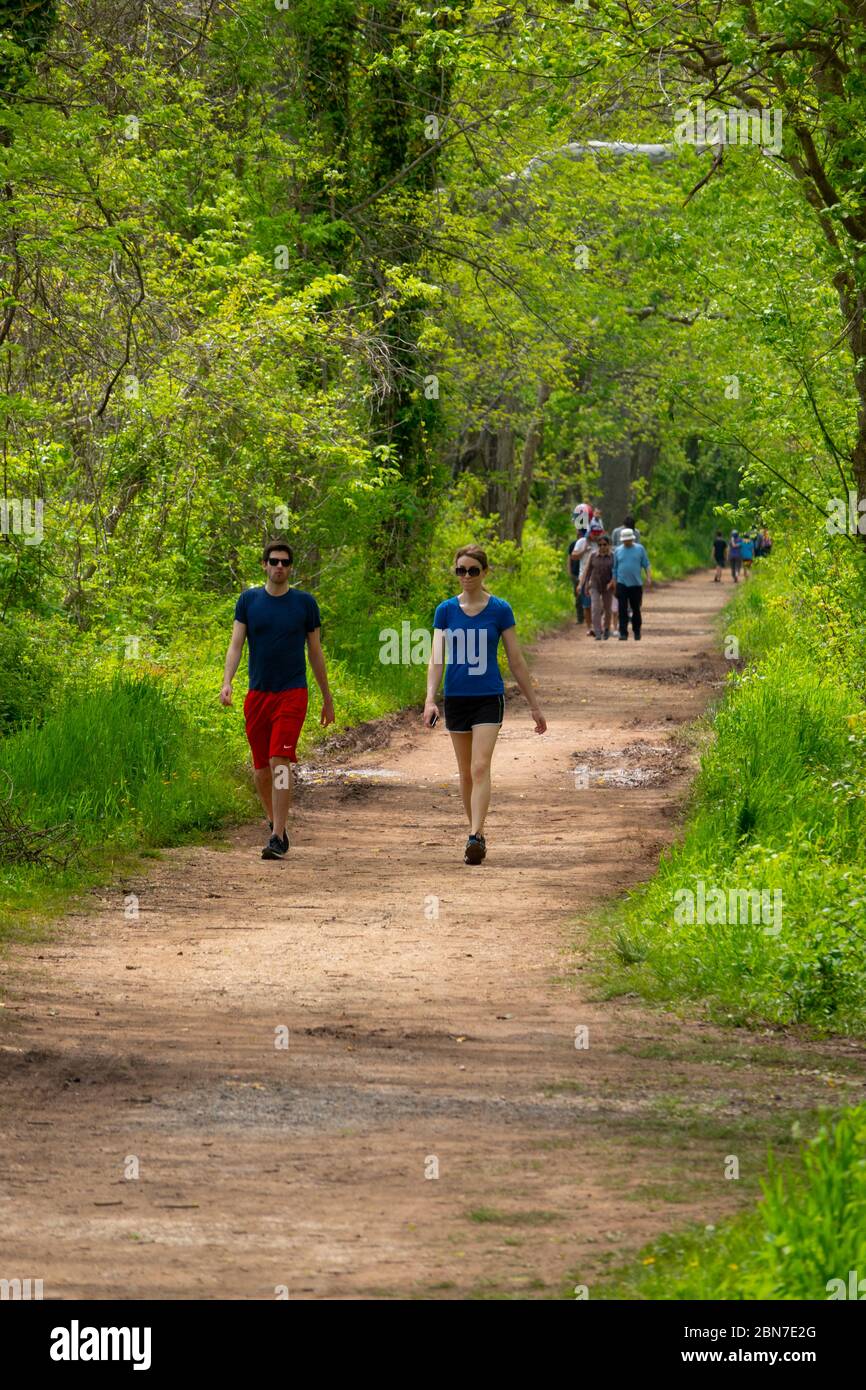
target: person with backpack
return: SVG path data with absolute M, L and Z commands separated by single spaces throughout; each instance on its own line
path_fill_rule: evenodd
M 721 531 L 717 529 L 715 535 L 713 542 L 713 558 L 715 566 L 715 571 L 714 582 L 720 583 L 722 579 L 722 573 L 726 558 L 727 546 Z
M 748 578 L 751 571 L 754 557 L 754 538 L 750 535 L 742 536 L 741 543 L 741 553 L 744 581 Z
M 610 539 L 605 532 L 598 539 L 598 547 L 596 552 L 590 556 L 583 578 L 582 589 L 590 595 L 592 632 L 595 640 L 609 640 L 610 634 L 614 594 L 611 585 L 613 573 L 613 556 Z
M 619 639 L 625 641 L 628 637 L 629 610 L 631 610 L 633 634 L 636 641 L 641 641 L 642 618 L 643 572 L 646 572 L 647 585 L 651 584 L 650 563 L 645 547 L 635 541 L 634 531 L 624 527 L 621 532 L 621 543 L 614 552 L 612 577 L 610 581 L 611 590 L 616 592 L 619 608 Z
M 733 582 L 738 584 L 742 563 L 742 542 L 740 534 L 737 530 L 733 530 L 731 534 L 728 549 L 728 559 L 731 571 Z
M 569 577 L 575 598 L 576 621 L 579 626 L 584 620 L 579 581 L 580 577 L 580 560 L 581 552 L 577 550 L 578 543 L 586 536 L 586 527 L 578 526 L 576 538 L 569 543 L 566 564 L 566 572 Z

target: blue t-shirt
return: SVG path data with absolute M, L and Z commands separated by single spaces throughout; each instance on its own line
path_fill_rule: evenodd
M 307 687 L 305 647 L 307 634 L 321 626 L 318 606 L 312 594 L 292 588 L 280 596 L 270 595 L 264 586 L 246 589 L 237 600 L 234 617 L 247 627 L 249 689 L 274 692 Z
M 649 570 L 649 562 L 646 550 L 641 544 L 636 542 L 630 546 L 622 544 L 615 549 L 613 564 L 613 577 L 616 582 L 628 586 L 635 586 L 642 585 L 642 569 Z
M 754 546 L 753 541 L 749 538 L 743 538 L 741 545 L 741 558 L 744 560 L 751 560 L 754 556 Z
M 460 606 L 457 598 L 453 597 L 439 604 L 434 615 L 434 627 L 445 631 L 445 646 L 446 666 L 444 692 L 446 697 L 478 696 L 504 693 L 504 684 L 498 667 L 497 652 L 501 632 L 516 625 L 514 615 L 508 602 L 491 595 L 485 607 L 475 616 L 468 616 Z

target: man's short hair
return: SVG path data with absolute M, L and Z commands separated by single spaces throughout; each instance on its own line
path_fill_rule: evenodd
M 275 551 L 286 551 L 290 565 L 293 560 L 293 553 L 291 547 L 284 541 L 277 538 L 269 539 L 263 548 L 262 559 L 266 564 L 270 556 Z
M 624 519 L 623 526 L 630 528 L 635 528 L 635 519 L 633 515 L 627 514 Z

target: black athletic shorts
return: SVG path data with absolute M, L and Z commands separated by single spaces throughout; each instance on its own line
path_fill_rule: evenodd
M 504 717 L 504 695 L 490 695 L 444 697 L 444 710 L 446 727 L 449 731 L 460 732 L 470 732 L 473 726 L 480 724 L 490 724 L 501 725 Z

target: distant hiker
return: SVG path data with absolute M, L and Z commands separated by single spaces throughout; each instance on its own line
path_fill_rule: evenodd
M 631 515 L 627 515 L 620 526 L 615 527 L 611 535 L 611 543 L 614 551 L 621 542 L 623 530 L 628 529 L 633 531 L 636 542 L 640 542 L 641 538 L 640 532 L 635 526 L 635 518 Z
M 631 609 L 633 634 L 636 641 L 641 640 L 642 617 L 641 609 L 643 593 L 642 572 L 646 570 L 647 586 L 651 583 L 650 565 L 647 553 L 643 546 L 636 541 L 633 529 L 623 527 L 620 533 L 621 543 L 614 552 L 612 577 L 610 582 L 611 590 L 615 590 L 619 607 L 619 639 L 625 641 L 628 637 L 629 610 Z
M 714 582 L 720 583 L 722 579 L 722 573 L 726 558 L 727 546 L 722 531 L 717 529 L 715 535 L 713 542 L 713 556 L 715 567 L 715 571 Z
M 582 526 L 577 528 L 577 535 L 569 544 L 566 565 L 566 571 L 569 577 L 575 598 L 576 622 L 581 625 L 584 621 L 583 614 L 583 608 L 580 591 L 580 568 L 581 552 L 575 553 L 578 542 L 586 536 L 586 528 Z
M 762 526 L 759 531 L 760 553 L 761 556 L 769 555 L 772 549 L 772 542 L 769 531 L 766 526 Z
M 274 538 L 265 545 L 262 558 L 266 584 L 244 590 L 236 603 L 231 641 L 227 652 L 220 701 L 227 706 L 232 704 L 232 682 L 240 661 L 245 639 L 248 643 L 249 689 L 243 704 L 246 732 L 252 755 L 256 788 L 273 832 L 261 855 L 265 859 L 284 858 L 289 846 L 286 823 L 292 797 L 291 764 L 297 762 L 296 747 L 306 715 L 308 698 L 305 647 L 323 699 L 321 725 L 333 724 L 335 716 L 320 638 L 321 618 L 313 595 L 288 585 L 293 552 L 286 543 Z
M 613 571 L 613 556 L 610 538 L 604 533 L 599 537 L 597 552 L 591 555 L 584 574 L 583 583 L 584 590 L 589 593 L 591 601 L 591 615 L 593 636 L 598 640 L 608 640 L 610 636 L 612 610 L 614 595 L 611 586 Z
M 498 664 L 498 645 L 501 636 L 510 669 L 529 706 L 537 734 L 543 734 L 547 727 L 517 640 L 514 615 L 508 603 L 490 593 L 483 585 L 489 569 L 485 551 L 475 544 L 460 548 L 455 557 L 455 573 L 460 582 L 461 593 L 437 605 L 434 617 L 433 643 L 429 665 L 423 723 L 430 727 L 440 715 L 435 698 L 445 668 L 444 713 L 457 761 L 461 795 L 470 830 L 463 855 L 465 864 L 479 865 L 486 856 L 486 841 L 483 832 L 491 794 L 491 759 L 504 715 L 504 685 Z
M 741 538 L 741 555 L 744 579 L 747 579 L 751 571 L 754 557 L 754 541 L 752 535 L 746 535 Z
M 574 556 L 579 556 L 579 566 L 576 596 L 583 612 L 586 632 L 588 636 L 593 636 L 590 595 L 586 591 L 583 583 L 587 565 L 591 556 L 598 551 L 598 539 L 604 532 L 603 527 L 594 516 L 586 535 L 577 541 L 572 552 L 572 564 Z
M 740 534 L 737 530 L 733 530 L 731 534 L 728 549 L 728 559 L 734 584 L 739 581 L 739 576 L 742 565 L 742 540 Z

